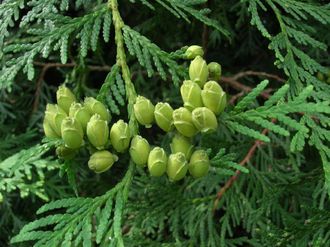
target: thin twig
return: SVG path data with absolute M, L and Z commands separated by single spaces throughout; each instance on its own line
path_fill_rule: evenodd
M 38 79 L 36 83 L 36 87 L 34 100 L 32 110 L 32 114 L 36 112 L 39 106 L 40 93 L 41 91 L 42 82 L 46 73 L 46 72 L 49 68 L 48 64 L 47 66 L 46 64 L 42 69 Z
M 234 104 L 238 98 L 242 97 L 244 94 L 244 92 L 242 91 L 238 93 L 237 94 L 232 96 L 230 99 L 229 103 L 230 105 L 234 105 Z
M 232 78 L 235 78 L 233 77 L 226 77 L 222 76 L 221 79 L 222 82 L 227 84 L 233 88 L 237 90 L 242 91 L 246 93 L 252 91 L 252 88 L 243 84 L 238 81 Z M 271 95 L 267 92 L 270 90 L 272 91 L 272 89 L 269 89 L 261 93 L 261 96 L 265 98 L 269 98 L 270 96 Z
M 277 75 L 271 74 L 265 72 L 251 71 L 243 71 L 245 72 L 240 72 L 230 77 L 228 77 L 222 76 L 221 80 L 222 82 L 227 84 L 231 87 L 237 90 L 242 91 L 247 93 L 248 92 L 252 91 L 252 88 L 243 84 L 237 80 L 240 78 L 253 75 L 254 76 L 260 76 L 268 78 L 274 79 L 280 82 L 285 82 L 285 79 L 282 78 Z M 269 91 L 270 92 L 274 90 L 270 88 L 260 94 L 262 97 L 266 98 L 266 99 L 270 97 Z
M 204 55 L 206 55 L 208 50 L 209 34 L 209 30 L 207 25 L 205 24 L 203 25 L 202 40 L 202 48 L 203 46 Z M 208 8 L 209 4 L 210 4 L 211 0 L 207 1 L 206 1 L 204 5 L 204 8 Z
M 37 66 L 52 68 L 53 67 L 73 67 L 77 65 L 74 63 L 68 63 L 64 64 L 60 63 L 46 63 L 35 61 L 37 62 L 32 63 Z
M 61 63 L 48 63 L 34 62 L 34 65 L 41 66 L 43 67 L 46 66 L 49 68 L 56 67 L 73 67 L 77 66 L 77 64 L 72 62 L 72 63 L 63 64 Z M 87 68 L 92 71 L 110 71 L 111 69 L 111 67 L 106 65 L 104 66 L 91 65 L 87 65 Z
M 208 32 L 209 34 L 208 27 L 205 23 L 203 26 L 202 39 L 202 45 L 204 53 L 204 55 L 206 55 L 208 48 L 208 43 L 209 37 Z
M 254 76 L 259 76 L 274 79 L 280 82 L 285 82 L 286 80 L 277 75 L 271 74 L 265 72 L 251 71 L 244 71 L 239 73 L 238 73 L 231 78 L 234 80 L 238 80 L 240 78 L 253 75 Z

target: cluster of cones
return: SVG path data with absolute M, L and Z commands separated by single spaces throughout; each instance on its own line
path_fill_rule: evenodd
M 134 105 L 134 115 L 139 124 L 149 129 L 155 122 L 164 132 L 174 132 L 171 144 L 171 154 L 167 155 L 162 147 L 151 147 L 146 139 L 138 135 L 132 136 L 129 125 L 121 119 L 109 127 L 111 116 L 104 104 L 92 97 L 85 98 L 84 102 L 79 103 L 70 89 L 64 86 L 60 86 L 57 92 L 57 104 L 48 104 L 46 110 L 43 124 L 45 135 L 50 138 L 61 138 L 64 143 L 56 149 L 59 158 L 70 159 L 74 157 L 81 146 L 87 146 L 91 154 L 88 164 L 89 168 L 98 173 L 108 170 L 118 159 L 117 153 L 125 153 L 128 149 L 132 160 L 140 167 L 147 166 L 151 176 L 161 176 L 166 173 L 171 181 L 177 181 L 183 179 L 188 171 L 193 177 L 198 178 L 204 176 L 208 173 L 210 163 L 207 152 L 202 149 L 195 149 L 193 143 L 193 137 L 200 133 L 208 133 L 216 130 L 218 126 L 217 116 L 223 111 L 226 105 L 226 95 L 217 82 L 221 75 L 221 66 L 217 63 L 213 62 L 207 65 L 203 57 L 203 49 L 198 46 L 190 46 L 186 52 L 186 58 L 192 59 L 189 69 L 190 80 L 185 80 L 180 89 L 183 102 L 183 106 L 175 110 L 166 102 L 159 102 L 154 106 L 149 99 L 142 96 L 138 96 Z

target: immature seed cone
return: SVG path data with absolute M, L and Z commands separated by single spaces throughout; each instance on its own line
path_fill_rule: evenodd
M 161 176 L 165 173 L 167 165 L 168 159 L 164 149 L 163 149 L 159 147 L 154 147 L 150 152 L 148 159 L 148 169 L 151 176 L 153 176 L 157 177 Z
M 212 111 L 205 107 L 200 107 L 195 109 L 194 109 L 192 113 L 192 121 L 196 128 L 202 132 L 202 133 L 206 133 L 211 132 L 216 130 L 218 126 L 217 120 L 215 115 Z
M 43 126 L 44 132 L 46 137 L 51 138 L 60 138 L 60 134 L 59 136 L 51 126 L 48 120 L 46 119 L 45 118 L 43 122 Z
M 104 149 L 109 137 L 109 128 L 107 122 L 101 118 L 99 114 L 94 114 L 90 119 L 88 123 L 87 124 L 86 132 L 88 139 L 90 142 L 96 149 L 100 150 Z
M 191 63 L 189 67 L 189 76 L 192 81 L 195 82 L 202 88 L 208 78 L 208 69 L 207 65 L 205 61 L 201 56 L 197 56 Z
M 195 178 L 199 178 L 204 176 L 208 173 L 209 169 L 210 163 L 207 153 L 203 150 L 196 150 L 192 155 L 188 166 L 189 168 L 189 173 Z
M 219 84 L 215 81 L 208 81 L 204 86 L 204 87 L 201 93 L 202 100 L 204 105 L 217 115 L 224 111 L 227 102 L 225 93 Z
M 83 143 L 83 131 L 82 127 L 79 122 L 75 119 L 70 117 L 66 117 L 62 122 L 61 126 L 61 130 L 62 138 L 65 144 L 65 147 L 73 149 L 76 149 L 80 147 Z
M 193 46 L 189 46 L 185 53 L 185 55 L 187 59 L 193 59 L 197 56 L 201 56 L 201 58 L 204 54 L 203 48 L 201 46 L 195 45 L 191 45 Z
M 60 146 L 56 148 L 56 153 L 58 157 L 65 160 L 69 160 L 73 158 L 76 154 L 77 153 L 76 150 L 68 148 L 63 145 Z
M 184 154 L 180 152 L 178 153 L 172 154 L 169 156 L 167 168 L 167 174 L 170 180 L 175 181 L 176 181 L 180 180 L 184 178 L 187 172 L 188 168 L 188 164 Z
M 45 118 L 44 120 L 51 128 L 56 134 L 57 136 L 61 136 L 61 124 L 63 120 L 67 117 L 67 115 L 64 110 L 59 107 L 57 106 L 59 105 L 47 104 L 45 114 Z
M 131 136 L 130 130 L 128 124 L 123 121 L 124 120 L 119 120 L 111 127 L 110 134 L 110 140 L 113 147 L 117 152 L 123 152 L 129 147 Z
M 89 121 L 91 117 L 91 114 L 87 107 L 82 105 L 83 104 L 73 102 L 71 105 L 69 111 L 69 116 L 75 118 L 82 126 L 84 131 L 86 131 L 87 124 Z
M 182 85 L 180 89 L 180 92 L 184 103 L 184 107 L 191 111 L 196 108 L 199 107 L 203 106 L 201 95 L 201 90 L 200 86 L 196 83 L 191 81 L 192 80 L 185 80 Z
M 59 87 L 56 93 L 57 102 L 58 104 L 66 113 L 67 114 L 69 113 L 69 109 L 72 103 L 76 101 L 76 98 L 69 88 L 68 88 L 63 85 Z
M 191 142 L 191 139 L 184 136 L 180 134 L 175 134 L 170 145 L 171 149 L 171 151 L 174 155 L 174 153 L 178 153 L 180 152 L 184 154 L 187 160 L 189 160 L 193 150 L 193 146 Z
M 215 62 L 212 62 L 208 64 L 209 80 L 219 81 L 221 76 L 221 65 L 219 63 Z
M 138 135 L 135 135 L 132 140 L 129 151 L 131 157 L 134 163 L 142 167 L 146 165 L 147 163 L 150 151 L 150 146 L 147 140 L 144 138 Z
M 192 113 L 187 109 L 183 107 L 181 107 L 173 111 L 173 118 L 174 124 L 178 132 L 187 137 L 191 137 L 195 135 L 198 131 L 194 125 L 192 121 Z
M 105 106 L 104 104 L 92 97 L 86 97 L 84 101 L 84 104 L 89 111 L 91 115 L 95 114 L 99 114 L 101 118 L 102 119 L 108 122 L 109 122 L 111 117 L 109 112 Z
M 90 158 L 88 162 L 88 167 L 96 173 L 100 173 L 104 172 L 110 168 L 111 168 L 114 163 L 118 160 L 118 157 L 110 152 L 106 150 L 102 150 L 104 151 L 98 151 L 93 154 Z
M 150 100 L 142 96 L 138 96 L 135 103 L 133 107 L 135 116 L 137 120 L 140 124 L 146 126 L 144 127 L 149 128 L 151 127 L 153 122 L 154 122 L 154 112 L 155 108 L 153 104 L 152 104 Z
M 166 132 L 168 132 L 172 130 L 173 126 L 173 108 L 167 103 L 160 102 L 156 104 L 154 114 L 155 120 L 157 124 L 160 128 Z

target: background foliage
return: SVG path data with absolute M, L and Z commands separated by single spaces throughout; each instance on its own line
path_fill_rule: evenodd
M 0 238 L 0 246 L 26 246 L 30 245 L 65 246 L 324 246 L 330 246 L 329 195 L 330 186 L 329 113 L 329 55 L 327 51 L 329 43 L 330 6 L 326 1 L 270 0 L 186 0 L 141 0 L 119 1 L 119 12 L 124 22 L 115 28 L 116 13 L 111 10 L 117 1 L 63 0 L 5 0 L 0 5 Z M 116 60 L 117 51 L 114 37 L 118 34 L 118 30 L 122 32 L 127 62 L 136 92 L 150 98 L 153 102 L 168 101 L 175 107 L 181 105 L 178 87 L 187 74 L 188 63 L 182 56 L 186 45 L 199 44 L 205 48 L 207 62 L 216 61 L 222 65 L 223 75 L 220 84 L 231 97 L 226 112 L 220 116 L 220 126 L 216 134 L 201 136 L 197 145 L 208 149 L 212 162 L 212 169 L 207 177 L 197 180 L 188 178 L 178 183 L 171 183 L 165 178 L 151 178 L 142 169 L 136 169 L 124 155 L 109 172 L 97 176 L 87 169 L 88 154 L 83 152 L 73 162 L 64 162 L 54 157 L 54 142 L 42 142 L 42 119 L 46 103 L 55 101 L 55 90 L 65 81 L 82 100 L 86 96 L 96 96 L 108 105 L 114 117 L 126 119 L 130 109 L 126 68 Z M 168 148 L 171 136 L 165 135 L 156 128 L 146 130 L 141 128 L 141 132 L 153 143 Z

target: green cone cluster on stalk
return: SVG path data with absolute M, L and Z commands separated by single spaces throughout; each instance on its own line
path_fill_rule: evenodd
M 189 137 L 194 137 L 198 132 L 207 133 L 217 130 L 218 124 L 217 115 L 221 114 L 224 110 L 227 102 L 225 93 L 216 80 L 219 80 L 221 75 L 221 65 L 213 61 L 208 65 L 202 57 L 203 53 L 200 46 L 193 45 L 187 49 L 185 54 L 186 58 L 194 59 L 190 62 L 189 71 L 190 80 L 184 80 L 180 88 L 180 91 L 184 106 L 174 110 L 168 102 L 158 102 L 155 108 L 151 100 L 143 96 L 138 96 L 133 107 L 135 116 L 140 125 L 150 128 L 154 122 L 159 128 L 168 133 L 174 129 L 184 136 Z
M 108 124 L 111 118 L 110 114 L 106 107 L 103 103 L 92 97 L 85 98 L 84 102 L 78 102 L 75 96 L 68 87 L 61 85 L 56 92 L 57 104 L 48 104 L 46 108 L 43 126 L 46 137 L 51 138 L 62 139 L 63 143 L 56 148 L 56 153 L 59 158 L 66 160 L 73 159 L 77 154 L 80 148 L 84 146 L 88 146 L 91 152 L 91 156 L 88 163 L 88 167 L 92 170 L 97 173 L 103 172 L 107 170 L 116 162 L 118 158 L 114 153 L 109 151 L 110 142 L 114 146 L 118 147 L 117 140 L 112 140 L 109 136 L 110 130 Z M 128 147 L 130 140 L 130 135 L 126 141 Z M 120 144 L 124 141 L 120 139 Z
M 176 133 L 173 138 L 171 144 L 171 153 L 169 156 L 163 148 L 157 146 L 152 148 L 146 139 L 138 135 L 134 136 L 130 144 L 129 153 L 131 158 L 135 164 L 142 168 L 147 166 L 150 176 L 159 177 L 166 173 L 170 181 L 178 181 L 184 178 L 188 171 L 195 178 L 199 178 L 206 175 L 208 172 L 210 163 L 207 154 L 204 150 L 198 150 L 194 151 L 194 147 L 191 138 L 188 138 L 178 133 Z
M 154 105 L 151 100 L 141 95 L 137 96 L 132 110 L 136 121 L 142 126 L 149 128 L 156 125 L 171 137 L 170 148 L 171 153 L 167 154 L 164 148 L 151 145 L 148 140 L 139 135 L 132 135 L 129 124 L 121 119 L 109 126 L 111 115 L 103 103 L 92 97 L 86 97 L 84 102 L 78 102 L 75 96 L 70 89 L 64 86 L 60 86 L 56 94 L 57 98 L 57 104 L 47 104 L 43 126 L 45 135 L 50 138 L 61 138 L 64 142 L 55 150 L 60 159 L 71 159 L 75 157 L 81 147 L 87 147 L 91 155 L 87 166 L 96 173 L 101 173 L 109 170 L 118 159 L 117 153 L 129 154 L 132 161 L 141 168 L 147 167 L 151 176 L 158 177 L 166 173 L 170 181 L 177 181 L 183 179 L 188 172 L 195 178 L 204 177 L 208 172 L 210 164 L 207 152 L 194 146 L 194 137 L 200 133 L 210 133 L 216 131 L 218 127 L 218 121 L 217 116 L 223 112 L 226 106 L 226 95 L 218 82 L 221 76 L 221 65 L 215 62 L 207 63 L 202 57 L 204 53 L 202 47 L 193 44 L 186 51 L 184 58 L 192 60 L 189 67 L 189 78 L 183 82 L 180 88 L 180 92 L 183 102 L 182 106 L 175 109 L 167 102 L 159 102 Z
M 130 148 L 130 155 L 132 160 L 138 165 L 142 167 L 147 166 L 151 176 L 160 176 L 166 173 L 171 181 L 177 181 L 183 179 L 188 171 L 195 179 L 206 175 L 209 169 L 210 162 L 207 153 L 201 149 L 194 150 L 194 137 L 200 133 L 211 133 L 217 130 L 218 126 L 218 121 L 217 116 L 224 111 L 227 102 L 225 93 L 218 82 L 221 76 L 221 65 L 215 62 L 207 63 L 202 57 L 204 53 L 200 46 L 192 45 L 185 51 L 184 58 L 192 60 L 189 67 L 189 79 L 184 81 L 180 88 L 180 92 L 183 102 L 183 106 L 175 109 L 167 102 L 159 102 L 154 105 L 151 100 L 143 96 L 138 96 L 133 107 L 135 117 L 140 125 L 149 128 L 154 124 L 166 132 L 174 132 L 170 145 L 171 153 L 168 155 L 162 147 L 157 147 L 151 148 L 147 140 L 140 136 L 134 136 Z

